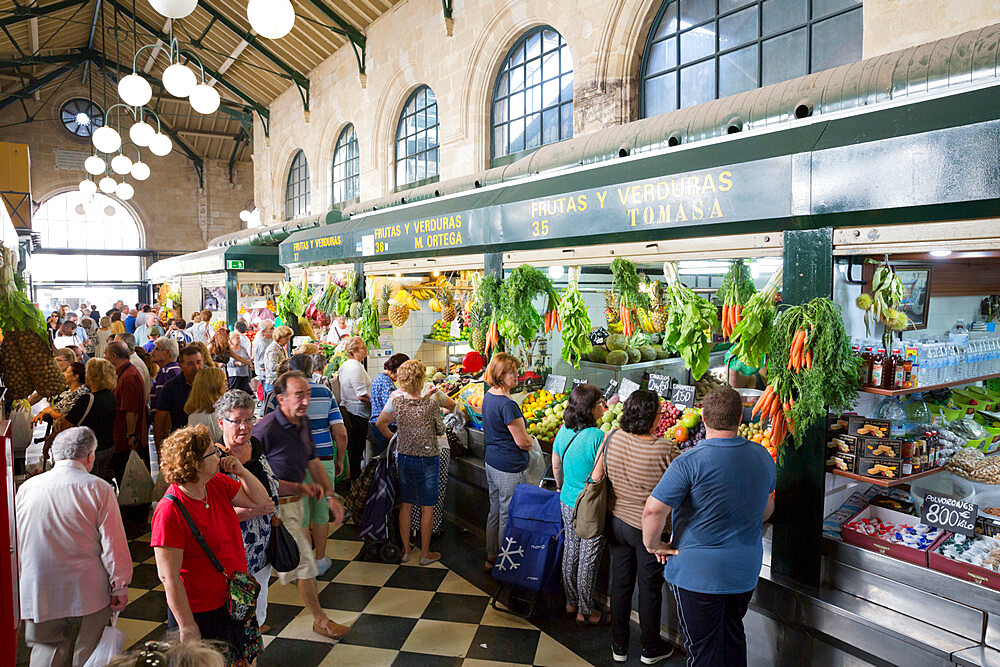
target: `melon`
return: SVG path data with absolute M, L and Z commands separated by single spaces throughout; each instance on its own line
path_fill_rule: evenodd
M 628 363 L 637 363 L 642 359 L 639 349 L 635 348 L 628 348 L 627 351 L 628 359 Z
M 613 350 L 606 355 L 606 364 L 622 366 L 629 362 L 629 356 L 624 350 Z
M 625 351 L 627 348 L 627 342 L 625 337 L 620 334 L 612 334 L 606 339 L 605 344 L 609 351 Z
M 592 350 L 589 355 L 589 361 L 596 363 L 606 363 L 606 358 L 607 354 L 605 348 L 595 346 Z
M 639 346 L 639 350 L 641 357 L 641 361 L 653 361 L 658 357 L 654 348 L 650 345 Z

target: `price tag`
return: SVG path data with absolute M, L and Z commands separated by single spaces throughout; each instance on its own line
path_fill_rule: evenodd
M 461 323 L 459 318 L 457 318 L 451 322 L 449 332 L 452 338 L 460 338 L 461 334 Z
M 619 397 L 622 402 L 626 401 L 629 396 L 636 390 L 640 388 L 639 384 L 627 378 L 623 378 L 618 393 Z
M 572 389 L 582 385 L 589 384 L 589 381 L 585 379 L 574 378 L 572 381 Z
M 665 375 L 651 373 L 648 382 L 648 389 L 656 393 L 663 398 L 670 398 L 670 391 L 672 383 L 672 377 Z
M 687 408 L 693 407 L 696 388 L 694 386 L 678 384 L 672 387 L 670 400 L 675 406 Z
M 975 535 L 975 525 L 978 514 L 978 506 L 974 503 L 931 495 L 927 495 L 922 505 L 920 517 L 922 523 L 971 537 Z
M 618 384 L 616 380 L 611 380 L 609 384 L 604 393 L 604 400 L 606 401 L 617 394 L 618 390 Z
M 551 374 L 547 378 L 544 387 L 545 390 L 553 394 L 564 392 L 566 385 L 566 376 Z

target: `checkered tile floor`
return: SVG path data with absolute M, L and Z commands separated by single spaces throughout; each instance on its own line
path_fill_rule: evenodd
M 351 631 L 339 644 L 312 633 L 312 617 L 304 608 L 294 585 L 283 586 L 273 578 L 269 590 L 267 623 L 271 628 L 264 638 L 265 649 L 258 664 L 305 667 L 317 665 L 476 665 L 495 664 L 582 665 L 590 663 L 527 620 L 492 609 L 488 593 L 439 562 L 422 568 L 414 562 L 396 566 L 357 560 L 363 544 L 357 536 L 357 526 L 346 525 L 328 539 L 327 555 L 334 564 L 317 582 L 320 603 L 334 621 L 351 627 Z M 166 629 L 166 599 L 158 579 L 148 532 L 129 542 L 135 565 L 128 606 L 119 619 L 118 626 L 126 635 L 126 648 L 162 636 Z M 27 662 L 27 653 L 23 644 L 18 663 Z

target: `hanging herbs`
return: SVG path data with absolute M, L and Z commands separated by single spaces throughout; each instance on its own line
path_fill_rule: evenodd
M 870 335 L 873 326 L 884 325 L 883 344 L 887 350 L 891 348 L 892 331 L 904 331 L 910 323 L 904 311 L 898 310 L 903 299 L 904 291 L 902 281 L 886 262 L 881 264 L 875 269 L 872 280 L 872 293 L 863 293 L 856 299 L 856 305 L 865 312 L 866 334 Z
M 519 339 L 525 347 L 530 344 L 543 324 L 543 318 L 535 309 L 532 303 L 536 296 L 543 295 L 551 300 L 555 294 L 551 280 L 539 270 L 529 265 L 522 265 L 515 269 L 503 282 L 500 297 L 500 316 L 498 324 L 500 334 L 510 340 Z

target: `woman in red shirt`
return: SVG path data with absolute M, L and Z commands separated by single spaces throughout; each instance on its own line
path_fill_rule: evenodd
M 153 548 L 160 580 L 163 584 L 168 604 L 168 629 L 179 629 L 181 640 L 213 639 L 227 642 L 227 665 L 252 665 L 263 648 L 256 619 L 253 615 L 243 622 L 234 621 L 227 612 L 228 580 L 213 565 L 195 538 L 182 513 L 173 500 L 165 496 L 157 505 L 153 518 L 150 544 Z M 229 575 L 237 571 L 246 572 L 247 564 L 241 531 L 234 507 L 257 508 L 272 504 L 272 500 L 257 478 L 246 470 L 236 457 L 228 456 L 214 443 L 203 426 L 178 429 L 162 442 L 160 454 L 160 470 L 170 484 L 166 492 L 180 501 L 204 537 L 210 549 Z M 234 480 L 221 473 L 233 473 L 239 481 Z

